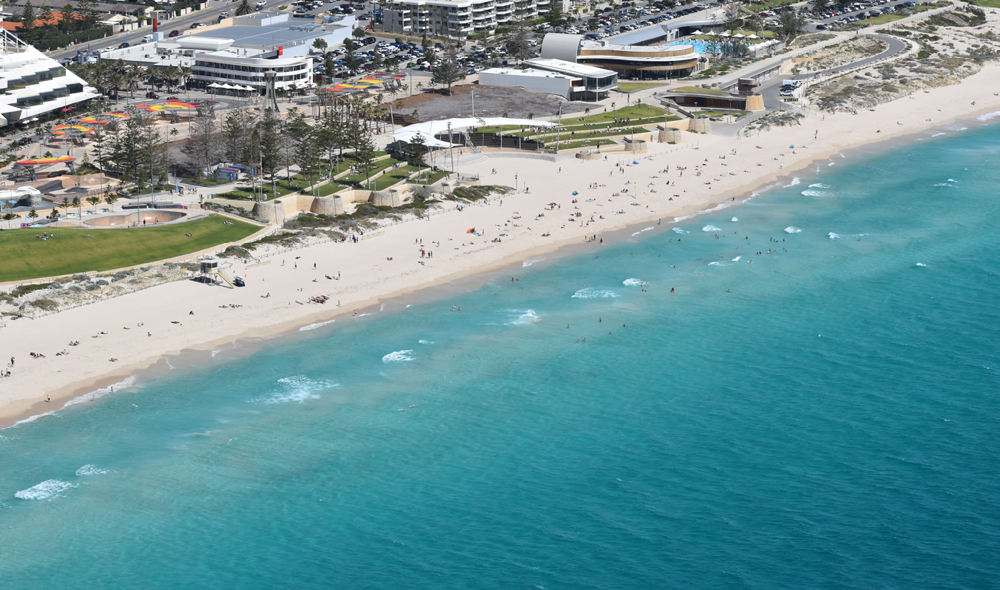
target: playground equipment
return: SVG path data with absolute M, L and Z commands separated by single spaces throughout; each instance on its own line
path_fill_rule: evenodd
M 137 115 L 158 116 L 164 117 L 175 123 L 179 121 L 181 117 L 188 118 L 199 116 L 214 116 L 215 101 L 203 101 L 199 103 L 191 103 L 178 100 L 169 100 L 145 104 L 139 104 L 131 107 Z
M 202 276 L 208 281 L 214 284 L 218 284 L 217 278 L 221 278 L 230 288 L 242 287 L 246 285 L 241 277 L 230 278 L 219 266 L 222 261 L 217 258 L 210 258 L 200 261 L 200 271 Z
M 64 163 L 68 165 L 71 172 L 75 172 L 75 158 L 68 156 L 60 156 L 58 157 L 24 160 L 16 162 L 13 167 L 7 174 L 8 178 L 12 180 L 22 178 L 28 178 L 32 181 L 37 180 L 38 172 L 55 165 Z
M 94 129 L 80 125 L 60 125 L 52 128 L 50 134 L 46 139 L 45 144 L 51 146 L 56 143 L 68 140 L 74 144 L 81 147 L 85 145 L 87 135 L 93 133 Z

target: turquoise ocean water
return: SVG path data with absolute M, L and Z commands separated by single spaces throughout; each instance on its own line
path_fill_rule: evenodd
M 0 432 L 0 589 L 47 588 L 414 588 L 996 588 L 1000 577 L 1000 342 L 998 338 L 1000 126 L 994 125 L 825 162 L 746 205 L 655 228 L 612 245 L 593 246 L 494 275 L 482 287 L 425 300 L 269 341 L 249 356 L 220 353 L 214 360 Z

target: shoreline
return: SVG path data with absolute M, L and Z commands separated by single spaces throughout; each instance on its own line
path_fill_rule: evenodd
M 132 358 L 111 370 L 93 370 L 93 361 L 100 358 L 100 353 L 81 360 L 93 374 L 68 379 L 49 374 L 47 379 L 33 380 L 33 371 L 28 371 L 28 380 L 40 389 L 12 399 L 8 395 L 12 382 L 22 374 L 23 366 L 46 362 L 27 358 L 27 353 L 18 351 L 17 372 L 0 383 L 0 429 L 35 420 L 73 405 L 86 395 L 94 395 L 95 399 L 108 393 L 108 387 L 114 385 L 116 391 L 162 377 L 174 370 L 171 360 L 181 358 L 183 367 L 199 366 L 198 355 L 205 355 L 205 363 L 210 362 L 214 355 L 204 353 L 230 351 L 244 343 L 265 344 L 268 340 L 279 337 L 295 337 L 295 334 L 312 332 L 301 329 L 321 323 L 317 328 L 347 319 L 354 319 L 352 312 L 363 314 L 373 309 L 377 310 L 389 303 L 415 296 L 420 301 L 441 299 L 449 293 L 479 288 L 502 270 L 515 268 L 531 258 L 555 254 L 554 258 L 561 258 L 575 254 L 578 249 L 598 244 L 582 242 L 582 235 L 595 234 L 613 244 L 635 237 L 629 233 L 660 219 L 664 226 L 661 231 L 667 231 L 678 222 L 743 204 L 748 200 L 764 195 L 772 189 L 784 187 L 783 179 L 790 179 L 818 161 L 828 161 L 837 154 L 852 150 L 869 150 L 879 153 L 909 138 L 914 142 L 931 137 L 918 137 L 941 128 L 962 122 L 970 129 L 1000 121 L 1000 116 L 989 118 L 983 116 L 1000 111 L 1000 100 L 990 92 L 983 106 L 973 106 L 943 121 L 923 121 L 913 125 L 898 125 L 896 133 L 875 134 L 865 129 L 853 136 L 854 128 L 840 134 L 848 141 L 840 145 L 833 141 L 813 153 L 813 148 L 802 145 L 795 154 L 796 158 L 785 161 L 776 169 L 763 170 L 751 181 L 726 188 L 709 197 L 708 190 L 701 190 L 702 200 L 695 197 L 667 213 L 643 210 L 644 215 L 627 215 L 619 222 L 605 224 L 599 229 L 591 229 L 585 232 L 571 231 L 559 238 L 553 233 L 553 241 L 529 244 L 494 257 L 480 255 L 480 260 L 463 268 L 460 264 L 446 272 L 415 281 L 401 280 L 423 269 L 415 269 L 389 278 L 396 280 L 375 281 L 371 283 L 352 284 L 354 293 L 350 288 L 341 296 L 345 298 L 345 305 L 331 309 L 322 306 L 315 310 L 299 312 L 290 299 L 287 307 L 272 307 L 276 321 L 253 326 L 247 325 L 233 331 L 227 322 L 209 320 L 208 328 L 224 327 L 217 338 L 198 337 L 200 330 L 186 334 L 188 338 L 178 337 L 158 347 L 152 344 L 158 341 L 145 341 L 152 346 L 140 346 L 144 351 L 136 358 Z M 748 156 L 756 166 L 773 165 L 768 157 L 778 160 L 773 151 L 787 145 L 799 145 L 802 134 L 806 136 L 809 145 L 821 141 L 807 136 L 813 133 L 802 126 L 791 128 L 775 128 L 763 135 L 740 139 L 718 136 L 698 137 L 699 143 L 705 142 L 709 146 L 672 146 L 671 150 L 653 158 L 658 144 L 651 144 L 650 154 L 626 156 L 630 162 L 633 158 L 640 161 L 640 168 L 650 162 L 655 168 L 658 159 L 676 168 L 680 159 L 684 159 L 685 168 L 701 164 L 700 157 L 714 166 L 718 161 L 708 159 L 716 155 L 716 148 L 738 148 L 740 152 L 751 152 Z M 105 311 L 114 313 L 114 307 L 126 307 L 125 303 L 131 304 L 130 312 L 141 311 L 147 314 L 149 305 L 156 306 L 156 301 L 175 303 L 181 298 L 194 292 L 188 280 L 163 285 L 90 306 L 88 312 Z M 548 168 L 542 174 L 544 180 L 531 179 L 531 185 L 543 184 L 543 189 L 534 193 L 534 200 L 559 201 L 567 205 L 564 194 L 568 190 L 557 179 L 553 168 L 571 165 L 579 160 L 571 159 L 554 162 L 522 162 L 509 159 L 488 159 L 481 168 L 487 176 L 492 166 L 517 166 L 526 184 L 528 176 L 522 171 L 529 168 Z M 16 329 L 33 332 L 30 328 L 42 327 L 60 331 L 59 340 L 80 338 L 72 323 L 93 325 L 94 318 L 78 318 L 82 313 L 63 312 L 8 327 L 7 332 Z M 369 242 L 364 240 L 366 259 L 353 262 L 357 267 L 377 260 L 372 255 L 383 255 L 386 245 L 405 248 L 409 242 L 402 242 L 403 234 L 413 234 L 414 230 L 420 230 L 424 222 L 415 221 L 388 227 L 385 237 Z M 973 78 L 988 89 L 990 75 L 999 71 L 996 66 L 988 66 L 978 73 L 955 85 L 936 89 L 919 97 L 924 102 L 934 102 L 936 106 L 949 106 L 947 96 L 968 87 Z M 806 119 L 804 123 L 817 130 L 820 135 L 827 135 L 836 124 L 851 120 L 852 115 L 840 114 L 821 120 Z M 286 257 L 303 256 L 307 253 L 323 256 L 331 253 L 323 250 L 332 248 L 337 256 L 352 246 L 321 244 L 290 253 Z M 436 215 L 431 218 L 435 226 L 465 227 L 461 220 L 466 213 L 447 211 L 450 215 Z M 245 289 L 241 292 L 199 291 L 197 295 L 223 302 L 222 295 L 229 295 L 235 300 L 253 296 L 258 292 Z M 511 206 L 526 210 L 537 207 L 540 203 L 527 203 L 529 195 L 517 195 L 504 197 L 518 203 Z M 878 113 L 895 110 L 900 111 L 908 106 L 906 98 L 879 106 Z M 451 255 L 451 262 L 468 262 L 460 257 L 468 254 L 473 259 L 477 253 L 495 252 L 487 247 Z M 279 287 L 301 284 L 289 280 L 286 275 L 279 275 L 276 268 L 271 268 L 267 277 L 285 281 Z M 471 208 L 477 221 L 492 212 L 492 204 Z M 895 114 L 901 116 L 911 113 L 927 114 L 927 108 L 912 108 Z M 613 161 L 588 161 L 604 166 L 603 171 L 611 170 L 611 177 L 617 176 L 611 168 Z M 649 206 L 667 206 L 665 196 L 654 197 Z M 544 185 L 553 180 L 556 184 L 549 197 L 542 197 L 549 188 Z M 46 350 L 49 358 L 54 356 L 54 349 L 36 345 L 35 350 Z M 250 346 L 238 355 L 253 354 L 260 347 Z M 551 226 L 552 222 L 536 219 L 531 224 Z M 95 336 L 97 346 L 105 352 L 110 346 L 101 346 L 101 339 Z M 755 150 L 755 144 L 770 146 L 764 150 Z M 631 198 L 638 200 L 638 183 Z M 583 200 L 590 195 L 581 190 L 579 197 Z M 960 97 L 968 104 L 970 92 Z M 249 305 L 260 300 L 251 299 L 242 301 Z M 434 227 L 438 231 L 455 229 L 447 227 Z M 693 171 L 683 181 L 693 180 Z M 528 224 L 526 212 L 521 226 Z M 352 268 L 351 270 L 366 273 L 364 269 Z M 45 402 L 45 396 L 51 396 L 52 402 Z M 325 265 L 329 261 L 325 258 L 318 258 Z M 684 192 L 697 187 L 688 186 Z M 271 257 L 275 263 L 280 256 Z M 653 171 L 643 169 L 641 174 Z M 368 286 L 377 287 L 368 292 Z M 258 313 L 253 319 L 262 319 Z M 365 278 L 378 276 L 372 273 Z M 681 186 L 670 190 L 682 190 Z M 77 355 L 74 349 L 73 362 Z

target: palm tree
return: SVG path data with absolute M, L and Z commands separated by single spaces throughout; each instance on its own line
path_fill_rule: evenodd
M 252 13 L 253 9 L 247 0 L 242 0 L 235 12 L 235 16 L 240 16 Z
M 16 216 L 12 212 L 14 200 L 8 200 L 3 202 L 2 209 L 8 212 L 2 217 L 9 222 Z M 10 229 L 10 223 L 9 226 Z
M 118 200 L 118 196 L 114 193 L 109 193 L 104 196 L 105 202 L 110 206 L 112 211 L 115 209 L 113 209 L 114 203 Z
M 188 80 L 192 72 L 192 68 L 187 66 L 182 66 L 178 68 L 179 76 L 179 83 L 184 85 L 186 90 Z
M 91 196 L 86 198 L 86 200 L 94 209 L 94 214 L 96 214 L 96 209 L 97 205 L 101 202 L 101 198 L 98 196 Z
M 75 196 L 72 201 L 72 206 L 78 208 L 78 214 L 82 222 L 82 206 L 80 198 L 77 196 Z

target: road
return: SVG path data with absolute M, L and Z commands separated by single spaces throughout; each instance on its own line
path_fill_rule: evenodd
M 905 50 L 907 46 L 904 42 L 895 37 L 875 34 L 864 35 L 888 43 L 886 51 L 871 57 L 856 61 L 845 65 L 806 74 L 783 76 L 766 81 L 759 90 L 764 97 L 765 107 L 769 109 L 776 109 L 781 107 L 780 87 L 781 80 L 807 80 L 822 75 L 834 74 L 839 72 L 866 65 L 897 54 Z

